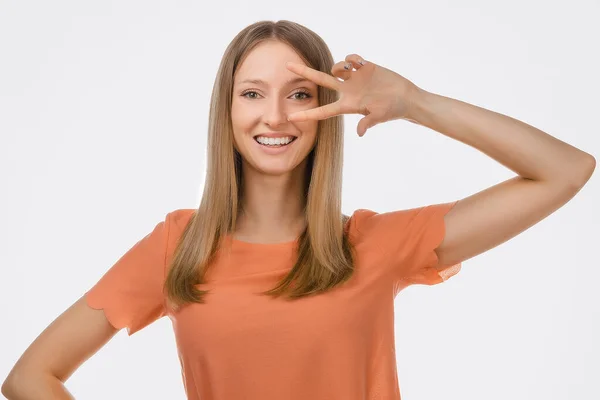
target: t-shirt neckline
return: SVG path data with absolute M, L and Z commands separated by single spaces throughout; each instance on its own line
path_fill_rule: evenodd
M 232 245 L 236 247 L 251 248 L 258 248 L 256 247 L 265 248 L 270 248 L 289 247 L 298 244 L 298 239 L 290 241 L 269 243 L 251 242 L 241 240 L 233 238 L 233 235 L 229 234 L 226 238 L 228 240 L 232 243 Z

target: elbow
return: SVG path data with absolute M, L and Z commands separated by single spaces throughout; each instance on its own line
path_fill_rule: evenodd
M 590 179 L 596 167 L 596 160 L 590 153 L 584 153 L 584 155 L 579 159 L 577 163 L 573 163 L 570 169 L 565 171 L 565 175 L 562 180 L 564 184 L 570 188 L 575 193 L 582 189 Z
M 49 394 L 53 395 L 52 399 L 74 400 L 74 398 L 67 390 L 62 381 L 53 375 L 39 370 L 24 369 L 22 368 L 13 369 L 3 383 L 1 389 L 1 393 L 9 400 L 21 400 L 47 398 Z
M 582 163 L 581 170 L 580 179 L 578 183 L 580 188 L 584 186 L 588 181 L 591 177 L 595 169 L 596 165 L 596 159 L 590 154 L 586 153 L 584 160 Z
M 1 393 L 9 400 L 22 400 L 32 398 L 38 398 L 40 394 L 40 390 L 43 390 L 47 383 L 46 375 L 36 372 L 15 368 L 13 368 L 2 384 L 1 389 Z
M 592 174 L 595 169 L 596 165 L 596 159 L 591 155 L 589 155 L 589 176 L 591 177 Z
M 9 400 L 16 399 L 17 393 L 17 381 L 19 378 L 19 373 L 13 369 L 5 379 L 2 385 L 0 390 L 2 395 Z
M 1 387 L 1 392 L 8 400 L 24 399 L 23 391 L 27 384 L 31 385 L 32 381 L 32 374 L 28 373 L 21 369 L 13 368 L 8 375 L 4 381 Z

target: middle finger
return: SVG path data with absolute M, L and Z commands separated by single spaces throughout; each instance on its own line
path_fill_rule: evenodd
M 310 80 L 320 86 L 327 87 L 334 90 L 339 90 L 340 86 L 340 82 L 334 77 L 325 73 L 311 68 L 305 65 L 300 64 L 292 62 L 287 62 L 286 67 L 291 71 Z

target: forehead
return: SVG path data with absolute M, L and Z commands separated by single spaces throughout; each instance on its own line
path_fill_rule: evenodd
M 240 84 L 244 81 L 255 81 L 251 83 L 256 83 L 277 86 L 286 84 L 293 80 L 305 80 L 301 77 L 285 68 L 285 62 L 290 61 L 306 65 L 300 56 L 291 47 L 284 43 L 275 41 L 269 41 L 257 45 L 246 57 L 239 66 L 234 77 L 234 85 Z

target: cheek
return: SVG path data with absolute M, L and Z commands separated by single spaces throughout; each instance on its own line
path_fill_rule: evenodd
M 233 103 L 231 110 L 231 114 L 232 124 L 235 126 L 242 126 L 246 125 L 254 118 L 250 110 L 246 107 L 241 107 Z
M 241 142 L 246 135 L 251 131 L 255 130 L 256 121 L 256 117 L 253 113 L 249 112 L 247 108 L 241 107 L 232 107 L 231 112 L 231 120 L 233 131 L 234 140 Z
M 317 131 L 318 127 L 318 121 L 305 121 L 301 123 L 296 126 L 302 131 L 304 135 L 312 136 L 316 136 Z

